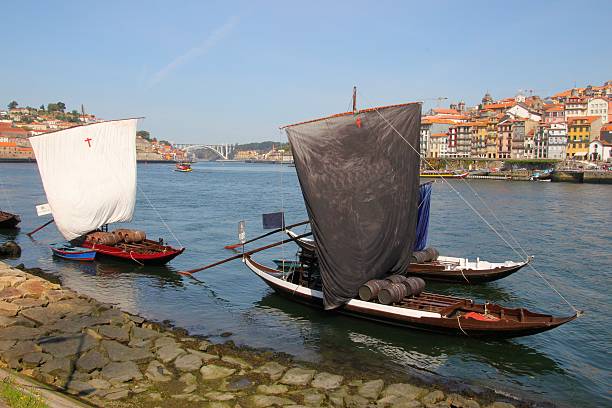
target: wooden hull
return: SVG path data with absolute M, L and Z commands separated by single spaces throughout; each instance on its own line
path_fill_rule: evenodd
M 398 305 L 386 305 L 354 299 L 332 312 L 359 318 L 406 328 L 445 334 L 483 338 L 510 338 L 536 334 L 555 328 L 576 318 L 576 315 L 564 317 L 554 317 L 550 315 L 535 313 L 521 308 L 517 309 L 506 308 L 492 304 L 476 304 L 471 300 L 423 292 L 418 298 L 406 298 Z M 293 301 L 323 309 L 322 292 L 281 279 L 282 275 L 276 270 L 268 268 L 252 260 L 249 256 L 244 256 L 244 263 L 267 284 L 279 294 Z
M 528 264 L 530 261 L 516 262 L 510 262 L 507 266 L 503 264 L 491 264 L 492 268 L 461 268 L 449 269 L 442 263 L 434 261 L 435 262 L 420 263 L 410 264 L 409 275 L 419 277 L 428 281 L 467 284 L 481 284 L 501 279 L 510 275 L 516 272 Z M 294 242 L 304 251 L 315 252 L 315 245 L 313 240 L 299 239 Z M 294 239 L 297 235 L 293 231 L 287 230 L 287 234 Z
M 516 272 L 528 264 L 528 260 L 511 266 L 502 266 L 494 268 L 484 269 L 473 269 L 447 270 L 444 266 L 434 262 L 417 264 L 410 264 L 408 275 L 419 277 L 425 280 L 430 281 L 466 284 L 480 284 L 490 282 L 504 278 Z
M 6 212 L 0 211 L 0 228 L 3 229 L 10 229 L 14 228 L 19 224 L 21 220 L 19 216 L 17 215 Z
M 89 242 L 81 243 L 82 247 L 94 249 L 100 255 L 145 265 L 161 265 L 166 263 L 173 259 L 184 251 L 184 248 L 177 249 L 170 246 L 161 245 L 155 241 L 145 240 L 141 243 L 126 244 L 122 243 L 114 245 L 93 244 Z

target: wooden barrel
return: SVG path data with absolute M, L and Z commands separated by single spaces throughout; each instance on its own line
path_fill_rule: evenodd
M 407 285 L 407 296 L 419 296 L 423 291 L 425 287 L 425 282 L 423 279 L 416 277 L 408 277 L 404 283 L 406 287 Z
M 128 229 L 117 229 L 112 231 L 112 234 L 116 236 L 118 240 L 117 242 L 124 242 L 125 240 L 125 238 L 130 230 Z
M 385 280 L 389 281 L 392 283 L 404 283 L 407 278 L 406 276 L 395 274 L 397 275 L 391 275 L 386 277 Z
M 125 235 L 124 239 L 126 243 L 131 243 L 136 242 L 134 243 L 142 242 L 146 237 L 146 236 L 145 232 L 136 230 L 128 230 L 126 234 Z
M 381 289 L 378 295 L 378 299 L 381 304 L 387 305 L 399 302 L 407 295 L 408 290 L 405 284 L 401 283 L 392 283 Z
M 439 255 L 438 250 L 432 247 L 429 247 L 424 250 L 420 251 L 414 251 L 411 257 L 411 263 L 424 263 L 432 261 L 437 259 Z
M 377 297 L 381 289 L 382 289 L 391 283 L 387 280 L 379 280 L 375 279 L 367 282 L 359 288 L 359 291 L 358 291 L 360 299 L 365 301 L 369 301 Z
M 114 245 L 118 242 L 118 238 L 114 234 L 106 232 L 97 231 L 89 234 L 86 237 L 86 241 L 96 244 L 107 245 Z

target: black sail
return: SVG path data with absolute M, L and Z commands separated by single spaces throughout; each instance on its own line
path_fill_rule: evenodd
M 417 103 L 385 107 L 344 114 L 285 127 L 291 145 L 300 184 L 310 220 L 322 277 L 325 309 L 332 309 L 340 306 L 356 296 L 359 286 L 368 280 L 381 277 L 389 273 L 403 273 L 407 270 L 415 238 L 419 184 L 419 138 L 421 105 Z

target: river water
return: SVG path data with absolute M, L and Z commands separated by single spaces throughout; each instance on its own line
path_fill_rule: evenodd
M 64 284 L 80 292 L 157 321 L 168 320 L 194 334 L 210 335 L 213 341 L 223 341 L 221 333 L 232 332 L 231 339 L 240 344 L 288 353 L 300 359 L 350 368 L 424 375 L 437 381 L 458 381 L 489 388 L 544 404 L 551 402 L 562 407 L 589 407 L 612 406 L 610 345 L 612 321 L 610 308 L 611 214 L 612 190 L 611 186 L 476 180 L 468 182 L 530 255 L 535 255 L 534 265 L 566 298 L 585 313 L 580 319 L 547 333 L 505 341 L 486 341 L 408 331 L 317 311 L 278 297 L 238 260 L 198 274 L 201 283 L 178 275 L 174 272 L 199 266 L 233 255 L 222 247 L 237 240 L 237 221 L 246 220 L 248 238 L 262 233 L 261 214 L 285 208 L 287 224 L 305 219 L 305 210 L 294 168 L 275 165 L 231 163 L 197 163 L 192 173 L 175 173 L 171 164 L 139 164 L 137 208 L 131 227 L 146 230 L 149 237 L 162 237 L 179 246 L 172 234 L 188 249 L 166 267 L 144 267 L 107 261 L 85 264 L 54 259 L 46 244 L 62 240 L 54 226 L 46 227 L 31 240 L 23 234 L 46 221 L 49 216 L 37 218 L 34 205 L 46 202 L 35 164 L 0 164 L 0 206 L 22 215 L 21 233 L 17 235 L 0 231 L 0 240 L 15 239 L 23 248 L 23 257 L 8 263 L 42 268 L 60 276 Z M 432 198 L 430 244 L 438 248 L 442 254 L 501 261 L 518 258 L 447 185 L 437 181 Z M 526 268 L 506 279 L 480 286 L 429 284 L 427 290 L 564 315 L 572 313 L 570 307 L 533 271 Z M 453 181 L 451 185 L 502 233 L 506 233 L 464 181 Z M 294 257 L 297 248 L 292 243 L 254 257 L 266 263 L 277 257 Z

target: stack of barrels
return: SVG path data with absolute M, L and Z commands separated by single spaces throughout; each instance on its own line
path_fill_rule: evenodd
M 368 301 L 372 300 L 376 298 L 382 304 L 388 305 L 400 302 L 406 297 L 415 297 L 421 294 L 425 287 L 425 281 L 417 277 L 408 277 L 401 275 L 391 275 L 384 279 L 379 279 L 371 280 L 367 282 L 359 288 L 359 296 L 361 300 Z
M 98 231 L 87 234 L 86 241 L 95 244 L 107 245 L 111 246 L 121 242 L 132 243 L 136 243 L 144 241 L 146 238 L 145 232 L 136 230 L 124 229 L 118 229 L 111 232 Z

